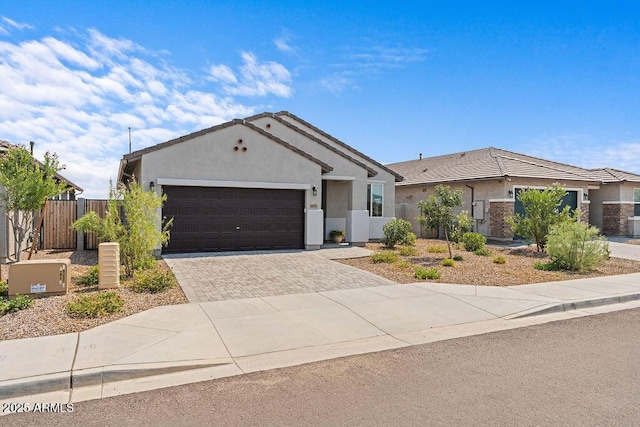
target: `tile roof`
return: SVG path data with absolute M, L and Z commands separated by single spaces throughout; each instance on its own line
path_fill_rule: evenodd
M 591 173 L 604 183 L 617 182 L 633 182 L 640 183 L 640 175 L 616 169 L 610 168 L 601 168 L 597 169 L 590 169 Z
M 591 170 L 496 148 L 491 147 L 475 150 L 396 163 L 387 166 L 405 177 L 404 181 L 396 185 L 409 185 L 476 180 L 498 179 L 505 177 L 536 178 L 564 181 L 613 182 L 624 180 L 610 173 L 610 168 L 597 173 Z M 626 174 L 627 178 L 632 175 L 640 180 L 640 176 L 618 171 L 619 176 Z M 605 175 L 610 181 L 604 180 Z

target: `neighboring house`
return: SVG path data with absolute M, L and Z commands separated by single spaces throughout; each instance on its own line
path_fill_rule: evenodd
M 8 220 L 2 202 L 0 202 L 0 263 L 5 263 L 9 260 L 15 260 L 14 248 L 15 240 L 12 229 L 11 224 Z M 56 174 L 56 177 L 59 181 L 68 183 L 68 191 L 53 198 L 53 200 L 75 200 L 75 196 L 83 191 L 81 187 L 73 183 L 59 174 Z M 16 146 L 6 141 L 0 140 L 0 156 L 9 149 Z M 0 185 L 0 192 L 4 192 L 4 188 Z M 36 213 L 35 220 L 37 221 L 39 216 Z M 30 242 L 26 242 L 23 251 Z M 38 225 L 35 223 L 34 228 Z M 34 150 L 32 145 L 31 150 Z
M 300 248 L 317 249 L 329 238 L 329 231 L 337 229 L 346 231 L 346 240 L 356 245 L 382 237 L 382 226 L 395 215 L 395 182 L 403 180 L 400 175 L 291 113 L 283 111 L 278 113 L 263 113 L 243 119 L 237 119 L 122 156 L 117 180 L 123 184 L 134 177 L 146 189 L 152 188 L 167 195 L 162 217 L 174 218 L 170 242 L 163 252 L 181 252 Z
M 630 234 L 640 235 L 640 229 L 635 228 L 640 222 L 640 175 L 608 169 L 590 170 L 491 147 L 434 157 L 423 158 L 387 165 L 391 169 L 404 176 L 404 181 L 396 183 L 396 215 L 412 222 L 415 233 L 423 232 L 416 218 L 420 213 L 417 203 L 433 193 L 436 184 L 444 184 L 463 191 L 463 207 L 459 210 L 466 210 L 474 219 L 474 229 L 486 236 L 497 239 L 511 239 L 512 234 L 506 219 L 515 212 L 523 213 L 523 206 L 516 198 L 519 192 L 528 188 L 544 188 L 557 183 L 566 188 L 567 194 L 562 203 L 582 212 L 582 220 L 587 220 L 607 234 L 623 235 Z

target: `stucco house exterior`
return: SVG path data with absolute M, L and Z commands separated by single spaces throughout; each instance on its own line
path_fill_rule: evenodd
M 0 263 L 5 264 L 7 261 L 14 260 L 16 255 L 14 252 L 15 240 L 10 222 L 7 218 L 4 207 L 0 201 Z M 83 191 L 82 188 L 65 178 L 59 174 L 55 174 L 58 180 L 67 184 L 67 191 L 55 197 L 56 200 L 75 200 L 75 196 Z M 9 149 L 16 147 L 15 145 L 0 139 L 0 156 Z M 29 242 L 25 242 L 25 246 L 20 249 L 24 250 L 28 247 Z M 4 187 L 0 186 L 0 192 L 4 193 Z M 38 218 L 38 214 L 34 214 L 35 222 Z M 34 223 L 34 228 L 38 225 Z
M 515 212 L 524 212 L 516 197 L 521 190 L 529 188 L 543 188 L 556 184 L 563 185 L 568 193 L 562 203 L 581 211 L 582 219 L 598 227 L 606 235 L 639 235 L 640 217 L 640 175 L 609 169 L 586 169 L 496 148 L 491 147 L 481 149 L 413 160 L 386 165 L 405 178 L 396 184 L 396 215 L 412 222 L 415 232 L 419 235 L 424 233 L 416 219 L 420 212 L 417 203 L 433 193 L 436 185 L 445 184 L 463 191 L 463 206 L 460 210 L 467 210 L 474 220 L 474 230 L 494 239 L 512 239 L 512 234 L 506 219 Z
M 125 184 L 134 177 L 145 188 L 168 195 L 161 216 L 174 219 L 170 242 L 163 252 L 184 252 L 271 249 L 318 249 L 334 229 L 346 231 L 346 241 L 359 245 L 382 236 L 382 226 L 395 215 L 395 182 L 402 181 L 402 176 L 293 114 L 283 111 L 276 113 L 265 113 L 231 121 L 124 155 L 119 168 L 118 181 Z

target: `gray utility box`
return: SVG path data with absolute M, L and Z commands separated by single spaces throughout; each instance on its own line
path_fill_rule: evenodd
M 9 266 L 8 294 L 11 297 L 17 294 L 34 296 L 43 295 L 62 295 L 66 294 L 70 284 L 71 267 L 71 263 L 69 259 L 50 259 L 48 260 L 33 260 L 17 262 Z

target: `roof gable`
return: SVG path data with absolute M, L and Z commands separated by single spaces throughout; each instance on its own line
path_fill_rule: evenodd
M 397 183 L 403 180 L 403 176 L 399 173 L 384 165 L 383 165 L 345 143 L 318 128 L 295 115 L 287 111 L 281 111 L 274 114 L 277 116 L 283 116 L 288 117 L 302 125 L 310 129 L 335 143 L 350 152 L 362 158 L 394 176 Z
M 219 130 L 234 126 L 242 126 L 267 138 L 279 144 L 301 156 L 306 158 L 319 165 L 323 173 L 331 172 L 334 168 L 328 164 L 279 138 L 242 119 L 235 119 L 230 121 L 183 136 L 149 147 L 126 154 L 122 158 L 118 174 L 118 179 L 120 180 L 133 169 L 133 165 L 142 158 L 143 155 L 170 147 Z
M 328 150 L 346 159 L 352 163 L 368 171 L 368 177 L 375 177 L 378 173 L 376 170 L 357 160 L 340 150 L 320 139 L 278 116 L 277 114 L 265 112 L 260 114 L 249 117 L 244 120 L 252 122 L 260 118 L 268 117 L 276 121 L 286 127 L 318 144 Z

